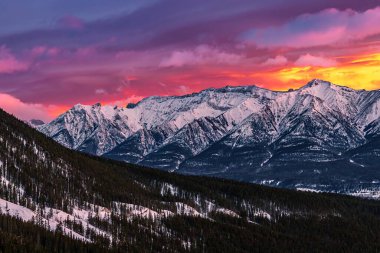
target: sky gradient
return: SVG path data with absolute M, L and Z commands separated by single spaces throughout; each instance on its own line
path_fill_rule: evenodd
M 186 1 L 182 0 L 115 0 L 111 1 L 97 0 L 35 0 L 31 1 L 11 0 L 0 0 L 1 15 L 0 20 L 0 107 L 23 119 L 37 118 L 47 121 L 78 103 L 91 104 L 98 102 L 123 106 L 130 102 L 136 102 L 147 96 L 156 95 L 177 95 L 189 93 L 212 87 L 253 84 L 270 89 L 281 90 L 300 87 L 313 78 L 320 78 L 358 89 L 380 89 L 380 0 L 321 0 L 315 1 L 293 0 L 267 0 L 263 1 L 233 0 Z

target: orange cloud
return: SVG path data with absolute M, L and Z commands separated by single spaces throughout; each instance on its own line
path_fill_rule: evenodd
M 374 54 L 357 56 L 343 57 L 341 62 L 334 66 L 329 67 L 315 66 L 310 65 L 301 67 L 289 66 L 271 71 L 262 73 L 256 73 L 251 76 L 253 77 L 257 77 L 261 76 L 263 80 L 273 80 L 274 83 L 278 83 L 278 85 L 272 85 L 281 90 L 285 90 L 291 88 L 297 88 L 303 85 L 310 80 L 314 78 L 318 78 L 327 80 L 337 84 L 345 85 L 357 89 L 364 89 L 371 90 L 380 88 L 380 53 L 378 54 Z

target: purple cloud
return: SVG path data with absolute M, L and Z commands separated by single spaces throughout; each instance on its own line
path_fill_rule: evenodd
M 19 60 L 12 54 L 8 48 L 3 45 L 4 46 L 0 46 L 0 74 L 4 73 L 8 74 L 21 71 L 24 71 L 28 69 L 28 64 Z
M 193 50 L 184 50 L 176 51 L 172 52 L 170 56 L 162 60 L 160 64 L 161 67 L 180 67 L 188 65 L 201 65 L 209 63 L 224 64 L 235 64 L 241 61 L 243 57 L 242 55 L 221 51 L 215 48 L 213 48 L 207 45 L 199 45 Z
M 244 34 L 244 39 L 261 47 L 309 47 L 339 43 L 343 43 L 363 39 L 369 36 L 380 34 L 380 26 L 373 24 L 380 24 L 380 6 L 363 12 L 357 12 L 349 9 L 341 11 L 337 9 L 327 9 L 317 13 L 311 14 L 304 14 L 283 25 L 266 28 L 254 29 Z
M 80 29 L 84 28 L 85 24 L 84 20 L 81 19 L 77 17 L 71 15 L 67 15 L 62 17 L 57 21 L 57 24 L 62 27 L 74 29 Z

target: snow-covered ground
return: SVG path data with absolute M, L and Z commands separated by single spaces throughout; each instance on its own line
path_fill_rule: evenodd
M 59 225 L 62 229 L 63 233 L 77 239 L 85 241 L 91 241 L 81 235 L 70 229 L 64 226 L 61 222 L 67 219 L 73 220 L 73 216 L 67 213 L 60 211 L 52 209 L 52 217 L 46 218 L 48 217 L 39 216 L 38 212 L 36 212 L 23 206 L 12 203 L 2 199 L 0 199 L 0 209 L 1 213 L 16 217 L 26 222 L 33 222 L 46 228 L 52 231 L 56 230 Z M 79 221 L 84 223 L 83 224 L 87 225 L 88 223 L 82 220 Z M 93 228 L 99 232 L 101 231 L 95 228 Z
M 123 215 L 130 219 L 137 218 L 142 218 L 154 220 L 165 218 L 176 215 L 189 216 L 198 217 L 208 219 L 209 213 L 213 212 L 213 211 L 234 217 L 241 217 L 235 212 L 225 208 L 217 207 L 213 203 L 211 206 L 206 212 L 200 212 L 196 209 L 188 205 L 181 202 L 176 202 L 175 205 L 176 210 L 173 212 L 165 209 L 155 210 L 142 206 L 131 204 L 117 202 L 113 202 L 113 210 L 96 205 L 88 204 L 89 208 L 85 209 L 73 206 L 71 214 L 57 209 L 46 207 L 42 210 L 37 207 L 35 211 L 20 205 L 12 203 L 3 199 L 0 199 L 0 213 L 19 218 L 26 222 L 33 222 L 54 232 L 59 227 L 61 228 L 63 233 L 77 239 L 85 241 L 91 241 L 84 234 L 80 234 L 74 231 L 64 224 L 68 221 L 73 222 L 80 225 L 84 228 L 89 229 L 96 234 L 109 239 L 112 240 L 112 236 L 106 232 L 90 224 L 89 217 L 97 217 L 105 221 L 109 220 L 112 214 Z M 265 213 L 258 213 L 259 216 L 270 219 L 270 215 Z
M 380 189 L 375 190 L 367 189 L 363 189 L 365 190 L 360 190 L 356 192 L 351 192 L 347 194 L 358 197 L 374 199 L 380 200 Z

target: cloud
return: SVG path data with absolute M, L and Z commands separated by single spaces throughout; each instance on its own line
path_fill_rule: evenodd
M 298 66 L 314 66 L 325 67 L 329 67 L 337 65 L 337 62 L 333 59 L 318 56 L 314 56 L 310 54 L 304 54 L 306 55 L 302 55 L 295 61 L 295 65 Z
M 37 46 L 35 47 L 31 50 L 31 54 L 34 56 L 38 56 L 44 54 L 46 52 L 47 48 L 44 46 Z
M 38 46 L 34 46 L 30 51 L 31 55 L 34 57 L 36 57 L 44 55 L 53 56 L 57 56 L 61 50 L 59 48 L 55 47 Z
M 3 73 L 10 73 L 27 70 L 29 65 L 16 59 L 14 55 L 12 55 L 12 54 L 8 48 L 3 45 L 4 46 L 0 46 L 0 74 Z
M 109 105 L 113 106 L 124 107 L 130 103 L 136 103 L 140 101 L 144 98 L 143 96 L 139 96 L 131 95 L 132 96 L 128 96 L 126 99 L 111 101 L 107 101 L 103 104 L 105 105 Z
M 201 45 L 192 50 L 186 50 L 176 51 L 172 52 L 170 56 L 162 60 L 160 64 L 161 67 L 181 67 L 187 65 L 191 65 L 214 64 L 235 64 L 239 62 L 243 57 L 240 55 L 225 52 L 215 48 L 213 48 L 207 45 Z
M 178 88 L 178 92 L 179 90 L 180 94 L 187 94 L 191 92 L 191 91 L 190 87 L 189 87 L 185 85 L 180 85 Z
M 287 63 L 288 62 L 287 58 L 281 55 L 279 55 L 273 58 L 269 58 L 262 64 L 265 66 L 270 66 L 283 65 Z
M 106 94 L 107 93 L 105 89 L 96 89 L 95 92 L 95 94 L 99 95 L 104 94 Z
M 75 16 L 71 15 L 67 15 L 62 17 L 57 21 L 57 23 L 58 25 L 63 27 L 66 28 L 76 29 L 80 29 L 84 28 L 85 24 L 83 20 Z
M 52 118 L 51 111 L 57 108 L 54 106 L 45 106 L 41 104 L 31 104 L 25 103 L 18 99 L 8 94 L 0 93 L 0 107 L 6 111 L 24 120 L 39 119 L 44 121 L 48 121 Z
M 380 26 L 374 24 L 380 24 L 380 6 L 363 12 L 359 12 L 348 9 L 343 11 L 333 8 L 324 10 L 320 12 L 312 14 L 304 14 L 283 25 L 267 28 L 250 30 L 243 35 L 243 39 L 249 42 L 256 44 L 261 47 L 293 47 L 298 48 L 305 47 L 309 47 L 339 43 L 343 43 L 363 39 L 369 36 L 379 34 L 380 32 Z

